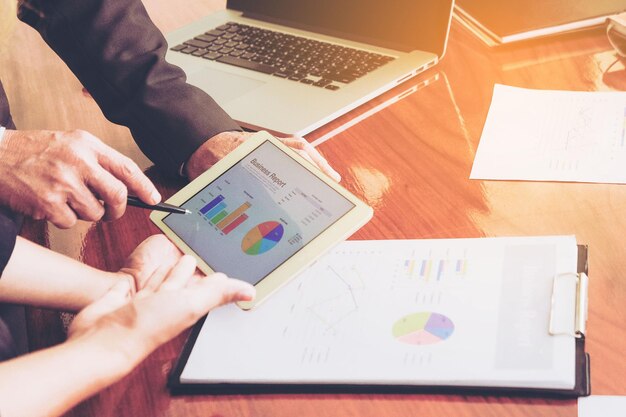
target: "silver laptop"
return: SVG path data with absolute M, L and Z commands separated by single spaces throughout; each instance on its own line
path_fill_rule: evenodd
M 454 0 L 399 0 L 388 2 L 377 0 L 227 0 L 227 10 L 219 11 L 169 34 L 167 40 L 170 47 L 166 60 L 184 69 L 190 83 L 204 90 L 242 126 L 254 130 L 266 129 L 276 134 L 304 135 L 436 64 L 445 52 Z

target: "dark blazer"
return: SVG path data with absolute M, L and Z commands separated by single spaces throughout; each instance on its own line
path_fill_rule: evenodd
M 15 127 L 12 119 L 9 107 L 8 99 L 7 98 L 1 82 L 0 83 L 0 126 L 13 129 Z
M 38 31 L 47 44 L 56 52 L 88 90 L 109 120 L 128 127 L 143 152 L 158 166 L 176 175 L 194 151 L 209 138 L 223 131 L 240 130 L 239 126 L 204 92 L 186 83 L 186 77 L 181 69 L 165 62 L 164 56 L 168 48 L 164 37 L 150 19 L 140 0 L 25 0 L 19 9 L 19 17 Z M 14 249 L 20 221 L 0 207 L 0 277 Z M 0 361 L 14 356 L 22 349 L 16 344 L 13 336 L 19 333 L 13 324 L 15 313 L 6 306 L 0 306 Z M 13 128 L 8 101 L 0 83 L 0 125 Z
M 152 22 L 140 0 L 30 0 L 21 5 L 19 12 L 20 19 L 35 28 L 46 42 L 62 59 L 88 90 L 109 120 L 128 127 L 142 151 L 158 166 L 173 174 L 178 174 L 182 164 L 187 161 L 194 151 L 209 138 L 223 131 L 240 130 L 239 126 L 203 91 L 186 83 L 186 76 L 180 68 L 167 63 L 164 58 L 168 46 L 162 34 Z

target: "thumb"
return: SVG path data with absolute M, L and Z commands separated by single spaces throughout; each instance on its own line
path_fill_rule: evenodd
M 217 273 L 210 276 L 198 280 L 194 286 L 190 301 L 196 314 L 200 317 L 212 309 L 228 303 L 243 301 L 251 301 L 255 296 L 256 292 L 253 286 L 243 281 L 230 278 L 221 273 Z

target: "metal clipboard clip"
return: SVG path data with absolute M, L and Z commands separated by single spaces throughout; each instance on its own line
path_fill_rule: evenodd
M 586 324 L 588 313 L 588 276 L 583 272 L 581 273 L 565 273 L 559 274 L 554 277 L 550 314 L 549 327 L 549 333 L 552 335 L 567 335 L 579 338 L 584 338 L 586 331 Z

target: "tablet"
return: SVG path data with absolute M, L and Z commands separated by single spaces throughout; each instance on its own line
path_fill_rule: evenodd
M 257 294 L 254 301 L 238 303 L 241 308 L 249 309 L 258 304 L 330 248 L 351 235 L 372 217 L 373 210 L 294 151 L 266 132 L 259 132 L 253 136 L 173 196 L 167 202 L 188 209 L 192 214 L 171 214 L 153 211 L 149 217 L 182 251 L 195 257 L 201 270 L 207 274 L 222 272 L 231 277 L 246 281 L 256 286 Z

